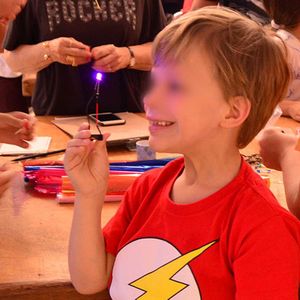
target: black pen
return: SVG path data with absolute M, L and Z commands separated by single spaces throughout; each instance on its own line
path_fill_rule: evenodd
M 16 162 L 25 160 L 29 159 L 33 159 L 43 157 L 45 157 L 57 154 L 62 153 L 66 151 L 66 149 L 61 149 L 57 150 L 51 151 L 48 152 L 35 154 L 33 155 L 27 155 L 11 160 L 11 162 Z

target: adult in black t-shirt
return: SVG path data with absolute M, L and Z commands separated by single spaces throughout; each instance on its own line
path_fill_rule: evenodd
M 114 112 L 127 111 L 137 112 L 143 110 L 142 98 L 151 64 L 151 43 L 156 35 L 165 25 L 165 17 L 160 0 L 29 0 L 23 11 L 19 14 L 15 21 L 11 24 L 5 44 L 7 62 L 14 71 L 25 72 L 38 71 L 36 87 L 32 101 L 32 105 L 37 115 L 79 115 L 94 112 L 95 106 L 92 102 L 88 104 L 93 95 L 95 82 L 95 69 L 105 72 L 101 85 L 100 100 L 100 111 L 110 111 Z

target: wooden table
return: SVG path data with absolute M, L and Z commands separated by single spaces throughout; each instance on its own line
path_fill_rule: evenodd
M 70 282 L 67 261 L 67 249 L 73 209 L 73 205 L 60 205 L 55 202 L 53 197 L 43 197 L 39 194 L 25 190 L 21 173 L 14 181 L 12 190 L 0 200 L 0 299 L 40 299 L 44 300 L 53 299 L 57 300 L 76 299 L 110 299 L 107 292 L 91 296 L 82 296 L 75 291 Z M 50 123 L 52 117 L 40 117 L 37 129 L 37 135 L 49 135 L 53 137 L 50 150 L 64 148 L 70 138 Z M 280 172 L 272 172 L 271 189 L 278 198 L 281 204 L 285 207 L 285 200 L 281 176 Z M 109 151 L 110 158 L 114 160 L 135 159 L 135 153 L 122 148 Z M 105 203 L 103 214 L 103 226 L 110 219 L 118 207 L 118 203 Z M 254 142 L 241 152 L 245 154 L 258 153 L 258 143 Z M 283 126 L 295 128 L 297 123 L 289 119 L 281 119 L 279 123 Z M 162 154 L 158 157 L 164 157 L 170 155 Z

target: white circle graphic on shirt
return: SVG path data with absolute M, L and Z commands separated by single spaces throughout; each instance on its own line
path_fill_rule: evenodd
M 112 299 L 117 300 L 166 300 L 170 299 L 175 300 L 185 300 L 190 299 L 197 300 L 201 300 L 200 292 L 196 281 L 188 263 L 202 254 L 202 253 L 216 242 L 213 242 L 186 254 L 182 254 L 172 245 L 166 241 L 154 238 L 142 238 L 134 241 L 125 246 L 117 255 L 113 270 L 110 292 Z

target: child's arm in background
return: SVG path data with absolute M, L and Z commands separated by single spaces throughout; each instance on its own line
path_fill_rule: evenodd
M 71 180 L 76 192 L 76 197 L 73 220 L 70 238 L 69 251 L 69 268 L 73 284 L 78 292 L 85 294 L 92 294 L 98 292 L 107 288 L 107 285 L 114 261 L 114 257 L 106 253 L 104 239 L 101 227 L 101 213 L 107 186 L 109 171 L 109 166 L 106 148 L 106 140 L 108 135 L 105 136 L 103 141 L 94 142 L 90 140 L 91 135 L 88 124 L 83 124 L 74 139 L 69 142 L 65 156 L 64 162 L 66 171 Z
M 296 215 L 296 217 L 300 219 L 300 152 L 295 149 L 298 138 L 295 134 L 287 132 L 287 130 L 276 127 L 264 130 L 260 143 L 261 150 L 260 151 L 263 161 L 266 166 L 283 172 L 283 178 L 287 204 L 291 212 Z
M 299 122 L 300 122 L 300 99 L 298 100 L 285 100 L 281 101 L 279 105 L 282 110 L 284 116 L 288 116 Z

